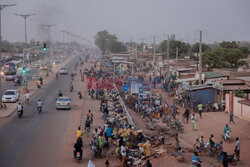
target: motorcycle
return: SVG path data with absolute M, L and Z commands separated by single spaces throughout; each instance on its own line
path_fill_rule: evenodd
M 80 163 L 81 157 L 81 156 L 80 152 L 77 152 L 76 155 L 76 159 L 78 163 Z
M 230 144 L 231 140 L 230 138 L 231 138 L 230 132 L 232 131 L 227 130 L 225 134 L 225 136 L 223 133 L 222 138 L 225 140 L 223 141 L 228 141 Z
M 42 111 L 42 107 L 37 107 L 39 115 Z
M 41 88 L 42 86 L 42 81 L 38 80 L 37 83 L 37 88 Z
M 70 88 L 70 92 L 73 92 L 73 85 L 71 85 Z
M 18 110 L 20 111 L 17 111 L 18 118 L 21 118 L 23 114 L 23 110 Z
M 80 91 L 78 92 L 78 96 L 81 100 L 82 99 L 82 95 Z
M 91 154 L 91 158 L 94 159 L 92 158 L 97 158 L 99 156 L 98 147 L 94 144 L 90 144 Z
M 21 79 L 20 78 L 16 78 L 12 81 L 14 81 L 14 86 L 21 86 Z

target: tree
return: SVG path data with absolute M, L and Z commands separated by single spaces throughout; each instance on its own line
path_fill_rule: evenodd
M 194 43 L 196 44 L 192 45 L 191 50 L 192 53 L 199 53 L 199 43 Z M 202 43 L 202 53 L 203 53 L 208 50 L 212 50 L 211 49 L 209 46 L 209 45 Z
M 209 50 L 204 53 L 202 57 L 203 57 L 203 66 L 210 68 L 237 68 L 241 66 L 246 65 L 246 62 L 242 61 L 240 61 L 244 56 L 242 52 L 238 49 L 220 48 L 219 48 L 215 50 Z
M 116 35 L 109 34 L 108 31 L 104 30 L 105 31 L 101 31 L 97 32 L 96 36 L 95 37 L 95 43 L 100 49 L 104 54 L 105 52 L 105 51 L 110 49 L 111 47 L 111 43 L 117 41 L 117 39 Z
M 190 44 L 188 43 L 182 42 L 184 41 L 176 40 L 175 38 L 175 34 L 174 34 L 170 36 L 169 41 L 169 50 L 170 58 L 175 58 L 176 56 L 176 49 L 178 46 L 178 55 L 185 54 L 189 53 L 190 48 Z M 165 40 L 161 42 L 160 46 L 160 50 L 163 52 L 167 52 L 167 40 Z
M 123 43 L 122 43 L 118 41 L 113 41 L 111 45 L 110 46 L 109 51 L 113 53 L 117 53 L 126 52 L 126 48 Z
M 238 48 L 238 46 L 235 41 L 229 42 L 231 41 L 224 41 L 220 43 L 220 47 L 225 48 Z

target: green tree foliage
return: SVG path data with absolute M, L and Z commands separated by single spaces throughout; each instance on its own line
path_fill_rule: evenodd
M 97 32 L 96 36 L 95 37 L 95 43 L 100 49 L 104 54 L 107 51 L 109 51 L 113 53 L 115 52 L 117 53 L 126 51 L 126 49 L 122 42 L 117 41 L 117 39 L 116 35 L 114 35 L 107 32 L 109 31 L 104 30 L 102 31 Z
M 191 50 L 192 53 L 199 53 L 199 43 L 194 43 L 196 44 L 192 45 Z M 209 46 L 209 45 L 202 43 L 202 53 L 203 53 L 208 50 L 212 50 L 211 49 Z
M 178 46 L 178 55 L 186 54 L 189 53 L 190 48 L 190 44 L 188 43 L 182 42 L 184 41 L 177 40 L 176 41 L 175 36 L 174 34 L 170 36 L 169 43 L 169 48 L 170 58 L 175 58 L 176 56 L 176 49 Z M 165 40 L 161 42 L 160 46 L 160 50 L 164 52 L 167 52 L 167 40 Z
M 224 41 L 220 43 L 220 47 L 225 48 L 238 48 L 238 46 L 235 41 L 229 42 L 231 41 Z
M 242 52 L 238 49 L 232 48 L 234 49 L 226 48 L 219 48 L 215 50 L 210 50 L 206 51 L 203 55 L 203 66 L 210 68 L 237 68 L 243 65 L 246 65 L 246 62 L 242 61 L 239 60 L 245 57 L 244 56 Z

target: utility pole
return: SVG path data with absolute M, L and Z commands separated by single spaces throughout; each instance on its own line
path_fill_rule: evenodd
M 199 50 L 199 84 L 203 83 L 202 82 L 202 30 L 199 30 L 200 34 Z
M 1 48 L 2 50 L 1 45 L 2 40 L 1 25 L 1 13 L 4 8 L 12 6 L 15 6 L 17 4 L 12 4 L 8 5 L 0 5 L 0 57 L 1 55 Z M 2 77 L 0 77 L 0 108 L 2 108 Z
M 15 13 L 16 16 L 19 16 L 24 18 L 24 23 L 25 29 L 24 27 L 25 31 L 25 42 L 27 45 L 27 30 L 26 21 L 28 17 L 36 15 L 35 13 L 33 14 L 17 14 Z
M 169 71 L 170 67 L 169 62 L 170 55 L 169 54 L 169 36 L 168 34 L 167 47 L 167 72 L 169 77 Z
M 57 24 L 52 24 L 48 25 L 41 25 L 47 27 L 49 30 L 49 42 L 51 42 L 51 27 L 55 26 Z
M 153 36 L 153 51 L 154 61 L 154 65 L 156 63 L 156 59 L 155 46 L 155 36 Z
M 178 47 L 176 47 L 176 70 L 177 72 L 178 60 Z

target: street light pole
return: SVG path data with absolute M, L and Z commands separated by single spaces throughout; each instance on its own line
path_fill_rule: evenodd
M 27 26 L 26 21 L 28 17 L 36 15 L 35 13 L 33 14 L 17 14 L 15 13 L 16 16 L 19 16 L 24 18 L 25 34 L 25 42 L 27 45 Z
M 0 5 L 0 56 L 1 54 L 1 48 L 2 50 L 1 45 L 2 40 L 1 29 L 1 13 L 2 9 L 3 9 L 7 7 L 14 6 L 17 4 L 11 4 L 9 5 Z M 0 77 L 0 108 L 2 108 L 2 77 Z

